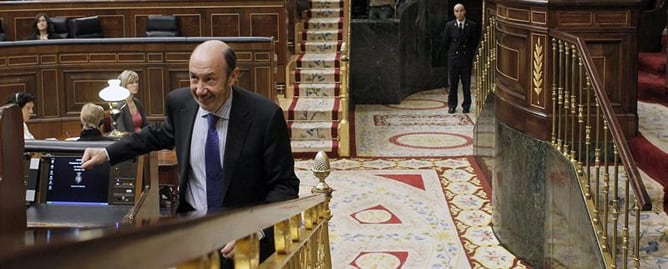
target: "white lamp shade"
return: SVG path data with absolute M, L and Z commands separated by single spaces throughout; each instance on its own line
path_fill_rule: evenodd
M 127 99 L 130 95 L 130 91 L 120 85 L 121 80 L 117 79 L 111 79 L 107 81 L 109 85 L 101 90 L 100 89 L 99 96 L 103 101 L 109 102 L 114 102 L 121 101 Z

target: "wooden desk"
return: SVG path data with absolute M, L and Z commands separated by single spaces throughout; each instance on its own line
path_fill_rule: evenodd
M 159 183 L 162 185 L 165 184 L 169 185 L 178 186 L 178 179 L 179 175 L 177 162 L 176 158 L 176 154 L 174 150 L 162 150 L 158 152 Z
M 219 36 L 236 37 L 249 36 L 274 38 L 277 69 L 277 82 L 285 84 L 285 67 L 289 59 L 288 44 L 289 37 L 287 24 L 288 19 L 285 1 L 277 0 L 198 0 L 194 1 L 166 0 L 70 0 L 66 1 L 0 1 L 0 20 L 4 25 L 4 30 L 8 40 L 24 40 L 31 32 L 31 26 L 35 15 L 41 12 L 47 12 L 50 17 L 74 17 L 99 16 L 104 36 L 110 38 L 135 37 L 144 37 L 148 15 L 173 15 L 179 18 L 182 36 L 196 37 Z
M 238 84 L 242 87 L 272 99 L 276 96 L 274 89 L 274 71 L 275 63 L 273 55 L 274 45 L 271 38 L 253 37 L 173 37 L 171 38 L 114 38 L 92 39 L 64 39 L 56 40 L 0 42 L 0 96 L 5 96 L 22 91 L 28 91 L 36 97 L 35 115 L 28 123 L 31 132 L 38 138 L 56 137 L 62 140 L 68 132 L 74 137 L 81 131 L 79 116 L 82 105 L 91 102 L 107 106 L 98 96 L 99 90 L 107 86 L 107 80 L 115 78 L 124 70 L 133 70 L 139 74 L 139 93 L 137 97 L 144 103 L 145 112 L 151 121 L 163 120 L 165 96 L 173 89 L 189 86 L 188 62 L 190 54 L 197 45 L 206 40 L 217 39 L 225 42 L 236 51 L 238 64 L 241 72 Z

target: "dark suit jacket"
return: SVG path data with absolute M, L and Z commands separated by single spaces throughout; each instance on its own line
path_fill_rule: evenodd
M 134 126 L 129 108 L 125 102 L 121 108 L 120 115 L 116 123 L 117 127 L 120 131 L 129 132 L 131 133 L 135 131 Z M 142 120 L 141 128 L 146 127 L 144 126 L 150 125 L 145 115 L 144 110 L 143 104 L 138 98 L 133 98 L 138 112 L 141 116 Z
M 457 20 L 456 19 L 446 23 L 442 35 L 443 43 L 448 56 L 448 66 L 458 65 L 459 66 L 471 66 L 473 59 L 473 55 L 475 54 L 480 36 L 480 29 L 476 23 L 468 19 L 465 20 L 463 33 L 461 35 L 457 25 Z
M 264 97 L 240 88 L 233 87 L 233 96 L 225 150 L 223 169 L 223 205 L 227 208 L 266 202 L 271 202 L 297 198 L 299 185 L 299 181 L 294 172 L 294 162 L 291 151 L 286 122 L 281 109 L 273 102 Z M 190 165 L 190 143 L 205 143 L 205 141 L 191 141 L 192 132 L 198 107 L 188 88 L 175 89 L 168 94 L 166 104 L 166 118 L 162 123 L 150 125 L 138 133 L 133 133 L 129 136 L 107 147 L 111 163 L 113 164 L 151 151 L 175 147 L 178 160 L 180 197 L 177 211 L 182 212 L 193 209 L 185 200 L 185 195 Z M 261 240 L 261 260 L 273 252 L 273 229 L 265 229 L 265 238 Z

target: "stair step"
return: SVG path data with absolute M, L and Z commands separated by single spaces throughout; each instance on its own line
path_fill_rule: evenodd
M 638 75 L 637 94 L 639 100 L 650 102 L 660 103 L 664 104 L 668 104 L 668 90 L 666 86 L 665 76 L 659 76 L 645 72 L 639 70 Z
M 332 68 L 328 69 L 299 69 L 295 70 L 294 75 L 295 83 L 299 83 L 303 84 L 310 83 L 320 84 L 325 83 L 335 83 L 340 82 L 340 69 L 336 68 Z
M 339 18 L 344 16 L 343 8 L 311 8 L 305 13 L 307 13 L 307 17 L 312 18 Z
M 293 89 L 293 96 L 302 98 L 306 97 L 307 98 L 332 97 L 336 97 L 340 95 L 340 83 L 326 83 L 322 84 L 312 83 L 304 83 L 306 84 L 299 83 L 295 83 Z
M 284 109 L 285 117 L 288 120 L 322 121 L 337 121 L 342 118 L 342 111 L 340 111 L 340 98 L 293 98 L 287 109 Z
M 291 141 L 292 153 L 315 153 L 319 151 L 325 151 L 331 157 L 336 155 L 338 150 L 338 140 L 331 139 L 333 140 L 297 140 Z
M 328 29 L 342 29 L 343 27 L 343 23 L 340 17 L 335 17 L 337 18 L 312 18 L 308 19 L 304 25 L 305 30 L 306 29 L 321 29 L 319 30 Z
M 656 53 L 640 52 L 638 56 L 638 70 L 646 72 L 656 75 L 666 75 L 666 53 Z
M 309 53 L 307 54 L 302 54 L 298 56 L 296 63 L 298 68 L 340 68 L 340 63 L 341 53 Z
M 340 0 L 312 0 L 309 2 L 310 8 L 343 8 L 344 4 L 344 2 Z
M 288 121 L 288 127 L 290 132 L 290 136 L 291 140 L 306 140 L 329 139 L 338 138 L 338 122 L 328 121 Z
M 342 40 L 342 31 L 340 30 L 306 30 L 302 32 L 302 40 L 311 41 L 337 41 Z
M 301 42 L 300 47 L 300 51 L 303 53 L 335 53 L 341 50 L 342 41 L 309 41 L 305 42 Z

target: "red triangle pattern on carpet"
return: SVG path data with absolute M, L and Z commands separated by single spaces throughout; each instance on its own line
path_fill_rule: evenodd
M 424 191 L 425 189 L 424 183 L 422 178 L 421 175 L 409 175 L 403 174 L 399 175 L 395 174 L 377 174 L 377 176 L 383 177 L 401 182 Z

